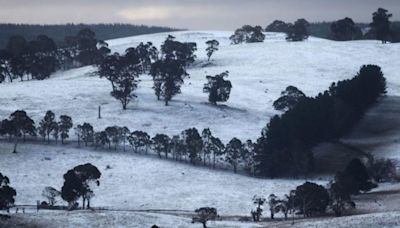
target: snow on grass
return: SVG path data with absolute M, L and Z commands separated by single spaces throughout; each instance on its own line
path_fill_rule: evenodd
M 144 156 L 135 155 L 131 152 L 99 152 L 82 149 L 70 149 L 61 147 L 20 144 L 18 154 L 11 154 L 12 145 L 2 143 L 0 147 L 0 171 L 11 179 L 11 186 L 16 188 L 18 194 L 16 204 L 36 204 L 36 200 L 46 200 L 41 197 L 42 190 L 48 185 L 60 190 L 63 183 L 63 173 L 79 164 L 91 163 L 99 168 L 102 174 L 100 187 L 95 190 L 96 197 L 92 200 L 92 206 L 122 209 L 167 209 L 192 211 L 197 208 L 207 206 L 217 208 L 222 215 L 248 215 L 253 207 L 251 198 L 255 195 L 267 196 L 272 193 L 282 196 L 304 182 L 304 180 L 279 180 L 257 179 L 231 173 L 231 171 L 217 171 L 206 168 L 192 166 Z M 112 169 L 107 169 L 108 164 Z
M 57 115 L 66 114 L 72 116 L 75 124 L 86 122 L 92 123 L 97 131 L 114 124 L 128 127 L 132 130 L 144 130 L 153 135 L 157 133 L 178 134 L 183 130 L 190 127 L 204 128 L 210 127 L 213 133 L 225 142 L 229 141 L 233 136 L 243 140 L 257 138 L 271 116 L 278 113 L 273 110 L 272 103 L 288 85 L 295 85 L 311 97 L 326 89 L 333 81 L 354 77 L 362 64 L 379 64 L 388 79 L 389 94 L 400 95 L 400 81 L 397 74 L 400 61 L 398 54 L 400 50 L 400 44 L 381 45 L 378 41 L 365 41 L 337 42 L 314 38 L 304 42 L 286 42 L 282 33 L 268 33 L 265 43 L 230 45 L 229 38 L 231 32 L 187 31 L 170 33 L 182 41 L 198 43 L 197 62 L 189 70 L 190 76 L 182 87 L 182 93 L 174 98 L 170 106 L 165 107 L 162 101 L 157 101 L 152 88 L 152 79 L 147 75 L 141 75 L 141 82 L 137 91 L 138 98 L 128 105 L 128 110 L 123 111 L 119 102 L 110 96 L 111 84 L 105 79 L 101 79 L 91 73 L 95 71 L 95 67 L 85 67 L 55 74 L 50 80 L 0 84 L 0 115 L 4 118 L 17 109 L 25 109 L 37 122 L 42 118 L 47 110 L 53 110 Z M 230 100 L 225 104 L 215 107 L 207 103 L 207 95 L 202 92 L 203 85 L 206 81 L 205 76 L 218 74 L 227 70 L 231 72 L 229 78 L 232 82 L 233 88 Z M 168 34 L 162 33 L 111 40 L 109 42 L 111 50 L 120 52 L 141 42 L 152 41 L 157 47 L 164 41 Z M 221 44 L 220 50 L 214 54 L 212 64 L 205 67 L 206 62 L 205 41 L 216 38 Z M 98 105 L 102 106 L 102 119 L 97 119 Z

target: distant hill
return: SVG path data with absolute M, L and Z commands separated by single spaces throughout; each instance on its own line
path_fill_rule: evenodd
M 62 45 L 66 36 L 76 35 L 78 31 L 85 28 L 89 28 L 96 33 L 96 37 L 99 39 L 104 40 L 126 37 L 137 35 L 147 34 L 163 32 L 175 31 L 180 30 L 174 28 L 155 26 L 136 25 L 126 24 L 75 24 L 53 25 L 42 25 L 20 24 L 0 24 L 0 49 L 4 48 L 7 44 L 9 37 L 16 35 L 22 35 L 28 40 L 33 40 L 39 35 L 45 34 L 55 40 L 58 45 Z

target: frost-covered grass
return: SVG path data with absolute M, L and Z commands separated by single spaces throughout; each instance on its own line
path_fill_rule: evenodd
M 257 138 L 271 116 L 277 113 L 272 107 L 272 103 L 288 85 L 296 86 L 308 95 L 313 96 L 328 88 L 332 82 L 354 76 L 362 64 L 379 64 L 388 79 L 388 94 L 400 95 L 398 71 L 400 44 L 383 45 L 376 41 L 335 42 L 311 37 L 307 42 L 286 42 L 282 34 L 268 33 L 265 43 L 234 45 L 230 45 L 228 38 L 231 32 L 203 32 L 189 31 L 171 33 L 181 41 L 198 42 L 197 62 L 188 71 L 191 75 L 182 87 L 182 93 L 174 98 L 170 106 L 165 107 L 162 101 L 157 101 L 152 88 L 152 79 L 147 75 L 141 75 L 141 82 L 137 91 L 138 98 L 128 105 L 128 110 L 123 111 L 119 102 L 110 96 L 111 84 L 105 79 L 101 79 L 91 73 L 95 71 L 95 67 L 85 67 L 55 74 L 48 80 L 6 84 L 0 84 L 0 116 L 5 117 L 17 109 L 24 109 L 37 121 L 41 119 L 47 110 L 53 110 L 57 115 L 66 114 L 72 116 L 75 123 L 89 122 L 93 124 L 96 130 L 100 130 L 107 126 L 115 124 L 128 126 L 131 130 L 144 130 L 153 135 L 157 133 L 178 134 L 183 130 L 190 127 L 204 128 L 210 127 L 213 133 L 225 142 L 234 137 L 244 140 Z M 229 78 L 232 82 L 233 88 L 230 101 L 218 107 L 207 104 L 207 95 L 202 92 L 203 85 L 206 81 L 205 76 L 217 74 L 227 70 L 231 72 Z M 160 33 L 108 41 L 112 50 L 122 52 L 128 47 L 135 46 L 140 42 L 152 41 L 158 47 L 168 35 Z M 205 40 L 218 39 L 221 44 L 220 50 L 214 54 L 212 64 L 206 67 L 201 67 L 206 63 Z M 102 106 L 102 119 L 97 119 L 98 105 Z
M 32 145 L 23 144 L 19 146 L 19 154 L 11 154 L 12 145 L 3 143 L 0 147 L 0 167 L 2 173 L 10 178 L 12 186 L 16 188 L 18 194 L 16 203 L 35 205 L 37 200 L 46 200 L 40 196 L 42 191 L 48 185 L 60 190 L 63 183 L 63 174 L 77 165 L 89 162 L 98 167 L 102 174 L 100 187 L 95 189 L 96 196 L 92 201 L 92 206 L 122 209 L 162 209 L 185 210 L 192 211 L 197 208 L 206 206 L 216 207 L 222 215 L 248 215 L 253 206 L 251 198 L 255 195 L 267 196 L 272 193 L 282 196 L 305 180 L 258 179 L 235 174 L 230 172 L 210 170 L 201 166 L 197 167 L 187 164 L 178 164 L 174 162 L 144 156 L 136 155 L 131 152 L 98 152 L 90 150 L 48 146 Z M 112 169 L 107 169 L 108 164 Z M 64 204 L 60 199 L 60 203 Z
M 376 41 L 335 42 L 311 37 L 307 42 L 287 43 L 282 34 L 268 33 L 266 42 L 257 44 L 229 45 L 230 32 L 196 32 L 190 31 L 172 33 L 181 41 L 198 42 L 197 62 L 189 70 L 191 77 L 185 80 L 181 95 L 175 97 L 167 108 L 162 101 L 157 101 L 153 91 L 151 78 L 146 75 L 141 75 L 141 82 L 137 91 L 138 98 L 128 105 L 128 110 L 122 112 L 120 103 L 110 96 L 111 84 L 92 73 L 97 69 L 91 66 L 57 73 L 48 80 L 0 84 L 0 117 L 4 118 L 17 109 L 25 109 L 38 123 L 47 110 L 53 110 L 57 115 L 66 114 L 72 116 L 75 124 L 86 122 L 92 123 L 97 131 L 111 125 L 127 126 L 132 130 L 143 130 L 153 135 L 157 133 L 177 134 L 188 127 L 209 128 L 226 143 L 232 137 L 256 139 L 272 115 L 277 114 L 272 107 L 272 103 L 288 85 L 294 85 L 311 97 L 328 88 L 332 82 L 353 77 L 363 64 L 379 64 L 388 80 L 388 95 L 400 96 L 400 80 L 398 76 L 400 44 L 383 45 Z M 93 206 L 123 209 L 177 209 L 190 211 L 203 206 L 216 207 L 222 215 L 235 216 L 248 216 L 253 207 L 251 199 L 254 195 L 268 195 L 272 193 L 282 196 L 305 180 L 279 180 L 257 179 L 234 174 L 229 171 L 217 171 L 133 154 L 129 152 L 97 152 L 92 150 L 58 146 L 20 145 L 18 154 L 10 154 L 12 144 L 0 143 L 0 172 L 10 177 L 13 186 L 18 191 L 17 204 L 35 204 L 37 200 L 44 200 L 40 195 L 44 187 L 51 186 L 60 189 L 63 182 L 62 175 L 69 169 L 79 164 L 90 162 L 98 167 L 102 173 L 101 183 L 92 202 Z M 95 213 L 85 212 L 42 212 L 38 215 L 30 214 L 21 217 L 33 223 L 41 221 L 48 227 L 149 227 L 154 221 L 162 223 L 167 227 L 189 227 L 190 220 L 186 218 L 153 214 L 114 212 Z M 339 227 L 373 227 L 377 224 L 389 227 L 395 226 L 399 216 L 397 212 L 333 219 L 322 219 L 299 222 L 300 227 L 326 227 L 335 225 Z M 230 100 L 225 104 L 215 107 L 207 103 L 207 94 L 202 93 L 205 76 L 217 74 L 229 70 L 233 88 Z M 398 158 L 397 130 L 391 135 L 386 131 L 385 137 L 379 137 L 380 132 L 373 132 L 367 136 L 361 134 L 366 128 L 360 127 L 355 136 L 351 134 L 348 140 L 353 144 L 362 145 L 379 144 L 373 152 L 387 151 L 381 155 Z M 158 47 L 168 34 L 155 34 L 108 41 L 112 50 L 122 52 L 127 48 L 150 40 Z M 222 45 L 213 57 L 214 61 L 206 67 L 205 41 L 216 38 Z M 241 223 L 217 223 L 216 227 L 243 227 Z M 102 119 L 97 119 L 97 109 L 100 104 L 102 108 Z M 366 118 L 377 116 L 385 109 L 378 109 Z M 287 222 L 274 223 L 281 227 L 290 226 Z M 368 204 L 361 203 L 362 208 L 368 208 Z M 388 101 L 385 107 L 391 107 Z M 363 126 L 369 126 L 367 120 Z M 317 182 L 324 184 L 325 180 Z

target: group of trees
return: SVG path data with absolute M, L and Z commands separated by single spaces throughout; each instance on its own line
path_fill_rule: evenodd
M 95 33 L 88 29 L 83 29 L 75 36 L 70 36 L 65 38 L 66 42 L 66 46 L 58 47 L 54 40 L 45 35 L 39 35 L 35 40 L 27 41 L 22 35 L 12 36 L 9 40 L 5 49 L 0 50 L 0 83 L 6 81 L 12 82 L 15 78 L 25 79 L 33 79 L 42 80 L 47 78 L 58 69 L 67 69 L 86 65 L 99 64 L 102 60 L 110 51 L 107 47 L 107 43 L 96 39 Z
M 153 79 L 153 89 L 158 100 L 163 99 L 167 106 L 174 96 L 181 93 L 181 86 L 184 82 L 185 77 L 189 77 L 186 68 L 195 61 L 196 57 L 195 52 L 198 49 L 196 43 L 183 43 L 175 40 L 170 34 L 161 46 L 160 51 L 150 42 L 145 44 L 141 43 L 136 47 L 131 47 L 126 50 L 124 56 L 116 53 L 105 57 L 98 67 L 98 75 L 107 79 L 111 82 L 112 90 L 111 95 L 116 99 L 120 101 L 123 109 L 126 109 L 130 101 L 136 97 L 135 92 L 139 81 L 138 79 L 141 74 L 149 74 Z M 229 97 L 231 87 L 231 83 L 223 79 L 229 74 L 226 72 L 214 77 L 208 76 L 207 92 L 210 92 L 210 100 L 214 105 L 218 101 L 227 101 Z M 209 62 L 213 53 L 218 50 L 219 44 L 218 40 L 210 40 L 206 42 L 207 46 L 206 50 Z
M 254 221 L 259 221 L 263 211 L 262 206 L 267 203 L 271 214 L 271 219 L 274 219 L 274 215 L 277 213 L 282 212 L 287 220 L 288 216 L 288 213 L 292 213 L 294 219 L 294 214 L 300 214 L 306 217 L 311 217 L 317 215 L 324 215 L 329 208 L 337 216 L 341 216 L 349 210 L 354 209 L 356 206 L 351 197 L 358 194 L 369 191 L 378 186 L 374 182 L 372 178 L 368 173 L 366 166 L 358 159 L 352 159 L 347 165 L 344 171 L 337 173 L 333 181 L 330 182 L 327 187 L 310 182 L 306 182 L 292 190 L 281 199 L 272 193 L 267 199 L 263 197 L 254 196 L 253 201 L 256 206 L 256 210 L 252 210 L 251 213 Z
M 32 40 L 40 35 L 45 34 L 53 39 L 57 46 L 65 46 L 65 37 L 76 34 L 83 29 L 87 28 L 95 32 L 99 40 L 107 40 L 124 37 L 128 37 L 138 35 L 165 32 L 176 31 L 176 29 L 165 27 L 125 24 L 118 23 L 108 24 L 76 24 L 72 23 L 64 24 L 44 25 L 35 24 L 22 24 L 0 23 L 0 49 L 5 48 L 7 44 L 8 39 L 16 34 L 20 34 L 27 40 Z
M 51 111 L 47 111 L 45 116 L 40 122 L 38 127 L 36 127 L 35 123 L 24 110 L 18 110 L 13 112 L 8 119 L 5 119 L 0 122 L 0 136 L 6 136 L 10 141 L 14 138 L 14 153 L 16 153 L 17 145 L 21 137 L 25 141 L 26 136 L 37 136 L 37 132 L 41 137 L 42 135 L 44 141 L 47 139 L 48 142 L 50 142 L 50 136 L 57 141 L 60 137 L 63 145 L 65 141 L 69 136 L 69 131 L 73 125 L 71 117 L 66 115 L 62 115 L 59 117 L 59 121 L 56 121 L 55 114 Z
M 38 131 L 39 135 L 43 137 L 43 141 L 47 138 L 48 143 L 50 143 L 50 134 L 55 140 L 57 144 L 58 139 L 61 138 L 61 141 L 63 145 L 65 141 L 69 136 L 69 132 L 73 125 L 72 119 L 71 117 L 66 115 L 62 115 L 59 117 L 59 121 L 56 121 L 56 119 L 55 114 L 51 111 L 47 111 L 44 117 L 40 122 L 39 124 Z
M 295 23 L 289 23 L 279 20 L 274 21 L 266 27 L 265 31 L 270 32 L 278 32 L 287 33 L 287 41 L 301 41 L 307 38 L 310 34 L 339 41 L 343 41 L 365 39 L 369 39 L 373 38 L 379 40 L 385 43 L 389 41 L 394 42 L 398 42 L 400 39 L 398 36 L 399 32 L 398 28 L 394 27 L 390 21 L 392 14 L 388 14 L 388 10 L 381 8 L 372 14 L 372 23 L 369 24 L 369 30 L 364 27 L 365 33 L 360 26 L 361 25 L 355 23 L 352 19 L 348 17 L 329 23 L 310 24 L 306 20 L 302 19 L 297 20 Z M 320 33 L 328 33 L 322 36 Z
M 257 170 L 260 175 L 272 177 L 281 176 L 306 174 L 313 171 L 314 165 L 312 148 L 320 142 L 329 141 L 335 141 L 351 130 L 354 125 L 358 122 L 369 107 L 376 102 L 379 97 L 386 93 L 386 82 L 380 67 L 373 65 L 368 65 L 362 67 L 357 75 L 352 79 L 341 81 L 332 84 L 328 90 L 314 98 L 306 97 L 301 93 L 292 88 L 274 103 L 275 107 L 281 110 L 287 110 L 284 114 L 274 116 L 263 131 L 255 146 L 256 154 L 256 158 L 258 162 Z
M 263 42 L 265 39 L 265 35 L 263 34 L 263 30 L 261 26 L 256 26 L 244 25 L 243 27 L 236 30 L 235 30 L 234 34 L 230 37 L 232 44 L 248 43 L 252 43 Z

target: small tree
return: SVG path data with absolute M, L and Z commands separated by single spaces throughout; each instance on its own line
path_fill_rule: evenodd
M 17 194 L 14 188 L 13 188 L 9 186 L 10 182 L 9 178 L 1 173 L 0 174 L 0 210 L 8 209 L 14 205 L 15 201 L 15 197 Z
M 276 110 L 282 111 L 286 111 L 291 109 L 295 107 L 302 99 L 306 97 L 304 93 L 297 88 L 293 86 L 289 86 L 285 89 L 286 90 L 281 92 L 281 97 L 274 101 L 273 105 Z
M 225 155 L 225 146 L 219 138 L 215 137 L 211 137 L 211 149 L 213 156 L 213 167 L 215 170 L 216 164 L 216 158 L 222 156 L 224 153 Z
M 182 132 L 182 137 L 184 141 L 185 147 L 187 149 L 187 153 L 189 157 L 190 161 L 191 164 L 196 165 L 198 161 L 201 161 L 200 154 L 201 151 L 203 147 L 203 142 L 201 137 L 197 129 L 195 128 L 190 128 Z
M 387 43 L 390 39 L 391 32 L 390 25 L 391 24 L 390 19 L 392 16 L 392 14 L 388 14 L 388 10 L 381 8 L 380 8 L 375 12 L 373 14 L 373 21 L 370 25 L 374 30 L 376 34 L 377 39 L 382 41 L 382 43 Z
M 207 222 L 213 220 L 215 221 L 218 217 L 217 211 L 216 208 L 205 207 L 194 210 L 196 214 L 192 219 L 192 223 L 194 223 L 198 222 L 203 224 L 203 228 L 207 228 Z
M 128 140 L 129 142 L 134 148 L 135 153 L 137 153 L 139 149 L 145 147 L 146 154 L 148 148 L 151 143 L 150 137 L 146 132 L 140 131 L 134 131 L 128 136 Z
M 47 140 L 49 144 L 50 142 L 50 134 L 54 131 L 55 131 L 58 126 L 57 127 L 57 123 L 55 119 L 55 114 L 51 111 L 47 111 L 45 116 L 43 119 L 39 124 L 39 133 L 43 138 L 47 137 Z
M 64 184 L 61 191 L 61 197 L 69 203 L 70 209 L 72 209 L 78 199 L 82 196 L 82 207 L 84 210 L 86 200 L 88 200 L 88 204 L 87 207 L 90 208 L 90 200 L 94 195 L 92 188 L 93 183 L 99 186 L 100 184 L 99 177 L 100 179 L 101 174 L 97 167 L 89 163 L 77 166 L 67 172 L 64 176 Z
M 285 33 L 287 32 L 290 25 L 291 24 L 288 24 L 283 21 L 279 20 L 276 20 L 274 21 L 266 27 L 265 31 L 268 32 L 278 32 Z
M 206 42 L 207 47 L 206 49 L 208 60 L 209 62 L 210 60 L 210 59 L 214 52 L 218 51 L 219 49 L 219 42 L 216 40 L 210 40 Z
M 48 204 L 52 206 L 54 206 L 57 201 L 56 202 L 56 197 L 60 196 L 61 194 L 62 193 L 52 187 L 45 187 L 45 188 L 42 192 L 42 196 L 46 198 L 48 200 Z
M 163 96 L 165 103 L 166 107 L 174 96 L 181 93 L 181 86 L 184 82 L 184 78 L 189 75 L 188 74 L 185 69 L 185 65 L 179 60 L 166 58 L 166 59 L 159 60 L 152 64 L 151 71 L 150 69 L 150 74 L 153 78 L 154 85 L 153 88 L 158 100 Z
M 229 76 L 229 72 L 227 71 L 220 74 L 213 76 L 206 76 L 208 83 L 204 85 L 203 92 L 208 93 L 209 93 L 209 102 L 215 105 L 219 102 L 226 102 L 229 98 L 232 86 L 231 82 L 229 80 L 225 80 L 224 78 Z
M 259 222 L 263 211 L 262 207 L 266 201 L 267 200 L 263 197 L 258 196 L 254 196 L 253 198 L 253 202 L 256 206 L 256 210 L 252 210 L 251 213 L 252 217 L 254 222 Z
M 389 181 L 396 179 L 397 175 L 396 170 L 396 163 L 394 160 L 388 159 L 376 159 L 369 168 L 369 171 L 370 175 L 376 182 L 380 182 Z
M 16 111 L 10 115 L 9 134 L 15 137 L 14 151 L 12 152 L 16 153 L 17 151 L 18 138 L 23 137 L 23 141 L 25 141 L 26 134 L 27 135 L 36 136 L 36 129 L 34 121 L 29 117 L 25 111 L 21 110 Z
M 133 59 L 129 56 L 129 58 L 126 56 L 120 56 L 119 54 L 115 54 L 107 57 L 105 59 L 99 67 L 99 73 L 100 77 L 105 77 L 110 81 L 112 86 L 112 90 L 111 95 L 116 99 L 120 101 L 124 110 L 126 109 L 129 102 L 136 96 L 133 92 L 137 87 L 137 78 L 141 70 L 140 67 L 140 62 L 139 58 Z
M 241 159 L 243 160 L 245 167 L 245 169 L 250 175 L 255 176 L 255 154 L 254 145 L 252 141 L 251 140 L 247 140 L 243 145 L 243 151 L 242 149 Z
M 349 195 L 356 195 L 362 192 L 366 192 L 378 186 L 374 183 L 373 183 L 367 169 L 363 163 L 358 159 L 352 159 L 348 164 L 343 172 L 338 172 L 335 177 L 335 182 L 339 183 L 343 187 L 345 192 Z
M 239 44 L 244 42 L 249 43 L 263 42 L 265 38 L 265 36 L 262 32 L 262 27 L 260 26 L 255 26 L 255 27 L 248 25 L 244 25 L 243 27 L 236 30 L 234 34 L 229 38 L 232 42 L 232 44 Z
M 73 125 L 71 117 L 66 115 L 61 115 L 60 117 L 60 121 L 58 122 L 58 126 L 61 139 L 63 145 L 65 143 L 65 139 L 69 138 L 69 132 Z
M 226 145 L 225 152 L 226 156 L 226 160 L 232 165 L 234 173 L 236 173 L 241 154 L 242 154 L 242 147 L 243 149 L 242 143 L 239 139 L 235 138 L 234 138 Z
M 161 157 L 161 153 L 163 152 L 165 153 L 165 157 L 168 158 L 169 146 L 170 139 L 167 135 L 163 134 L 157 134 L 152 138 L 152 142 L 153 148 L 157 153 L 160 159 Z
M 83 123 L 82 125 L 78 125 L 76 129 L 76 131 L 78 138 L 78 144 L 80 138 L 85 144 L 87 147 L 89 142 L 93 142 L 94 136 L 94 131 L 92 125 L 88 123 Z
M 110 147 L 110 141 L 109 139 L 106 131 L 99 131 L 101 132 L 96 132 L 94 135 L 94 143 L 97 150 L 97 147 L 99 147 L 103 148 L 105 145 L 109 145 L 109 149 Z
M 302 41 L 308 38 L 309 36 L 308 30 L 307 27 L 309 26 L 309 22 L 308 22 L 304 19 L 299 19 L 292 25 L 290 25 L 286 34 L 287 35 L 286 38 L 287 41 Z
M 356 25 L 351 18 L 346 17 L 346 18 L 337 21 L 332 23 L 331 26 L 331 31 L 333 39 L 339 41 L 344 41 L 361 39 L 362 37 L 362 32 L 360 28 L 356 26 Z
M 297 187 L 294 198 L 294 205 L 305 217 L 309 217 L 316 213 L 324 213 L 329 203 L 329 195 L 327 191 L 323 186 L 315 184 L 316 183 L 307 182 Z

